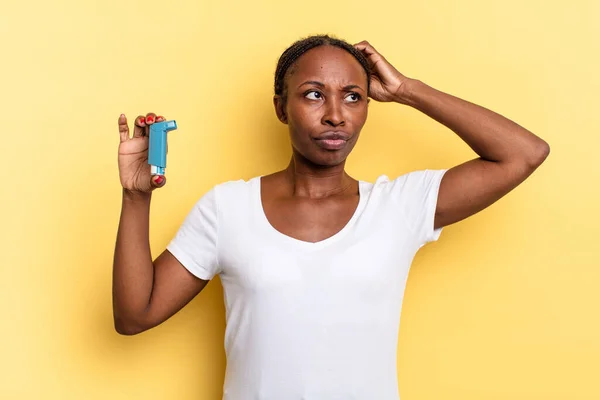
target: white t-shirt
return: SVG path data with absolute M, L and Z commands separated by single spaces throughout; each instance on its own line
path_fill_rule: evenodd
M 225 347 L 227 363 L 223 400 L 398 400 L 397 363 L 397 342 L 402 301 L 409 268 L 416 253 L 424 244 L 438 239 L 442 229 L 434 230 L 434 218 L 439 186 L 445 170 L 424 170 L 408 173 L 393 180 L 382 174 L 374 183 L 359 181 L 360 200 L 357 209 L 345 227 L 335 235 L 316 243 L 301 241 L 277 231 L 266 219 L 260 196 L 260 177 L 223 183 L 215 186 L 196 203 L 167 248 L 194 276 L 208 280 L 219 274 L 223 286 L 226 317 Z

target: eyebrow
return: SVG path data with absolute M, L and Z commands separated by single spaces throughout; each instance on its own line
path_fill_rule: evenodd
M 324 85 L 322 82 L 316 81 L 306 81 L 301 84 L 297 87 L 299 88 L 305 85 L 310 84 L 323 88 L 325 87 L 325 83 Z M 346 85 L 348 86 L 344 86 L 343 89 L 344 91 L 348 91 L 357 88 L 363 90 L 359 85 Z

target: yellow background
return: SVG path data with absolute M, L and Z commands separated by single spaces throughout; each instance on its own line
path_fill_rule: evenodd
M 123 112 L 130 118 L 152 111 L 177 120 L 180 129 L 169 135 L 168 185 L 154 195 L 151 213 L 151 244 L 154 256 L 161 252 L 194 202 L 215 183 L 263 174 L 285 167 L 290 154 L 286 127 L 277 121 L 272 106 L 272 79 L 278 55 L 295 40 L 313 33 L 331 33 L 354 43 L 366 38 L 403 73 L 458 96 L 490 108 L 518 122 L 551 143 L 551 153 L 545 164 L 525 183 L 489 209 L 444 231 L 439 242 L 425 247 L 416 257 L 409 277 L 399 336 L 398 371 L 402 399 L 600 399 L 600 251 L 597 244 L 600 170 L 596 157 L 600 143 L 599 100 L 600 82 L 600 4 L 597 0 L 562 2 L 510 0 L 506 1 L 265 1 L 239 2 L 199 1 L 61 1 L 57 2 L 2 0 L 0 14 L 1 166 L 0 399 L 220 399 L 225 362 L 223 349 L 224 313 L 219 282 L 212 282 L 191 304 L 163 325 L 136 337 L 119 336 L 113 329 L 111 305 L 111 267 L 121 196 L 117 170 L 118 115 Z M 416 169 L 450 167 L 475 155 L 448 129 L 414 110 L 397 105 L 371 102 L 369 118 L 347 168 L 356 178 L 372 180 L 382 172 L 392 177 Z

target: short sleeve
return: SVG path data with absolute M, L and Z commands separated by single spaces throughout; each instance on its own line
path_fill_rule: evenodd
M 446 169 L 440 170 L 423 170 L 411 172 L 401 176 L 394 180 L 390 188 L 391 195 L 401 208 L 405 218 L 417 236 L 421 246 L 439 239 L 443 228 L 434 229 L 435 216 L 440 185 Z
M 216 187 L 214 187 L 199 199 L 188 214 L 167 247 L 168 251 L 174 255 L 184 267 L 197 277 L 204 280 L 209 280 L 219 273 L 218 252 L 218 211 L 216 195 Z

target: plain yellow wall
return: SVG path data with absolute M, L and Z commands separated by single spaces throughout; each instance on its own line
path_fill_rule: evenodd
M 600 399 L 600 271 L 600 251 L 597 244 L 600 170 L 596 158 L 600 144 L 599 100 L 600 84 L 600 2 L 593 0 L 558 3 L 546 1 L 297 1 L 220 2 L 216 1 L 64 1 L 54 2 L 3 0 L 0 13 L 1 219 L 0 242 L 0 399 L 220 399 L 225 364 L 223 346 L 224 312 L 219 281 L 212 282 L 190 305 L 161 326 L 136 337 L 121 337 L 113 330 L 111 308 L 111 267 L 121 196 L 117 169 L 118 115 L 123 112 L 131 118 L 151 110 L 177 120 L 179 129 L 169 136 L 168 185 L 154 195 L 151 214 L 151 244 L 154 256 L 163 250 L 194 202 L 215 183 L 267 173 L 286 166 L 290 153 L 286 127 L 277 121 L 272 106 L 272 79 L 278 55 L 296 39 L 315 33 L 331 33 L 355 43 L 366 38 L 404 74 L 492 109 L 525 126 L 550 143 L 552 151 L 547 161 L 528 181 L 488 210 L 445 230 L 440 240 L 418 253 L 409 277 L 399 336 L 398 370 L 402 399 Z M 473 157 L 472 151 L 447 129 L 414 110 L 397 105 L 371 102 L 369 118 L 347 168 L 357 178 L 371 180 L 382 173 L 394 176 L 416 169 L 450 167 Z

